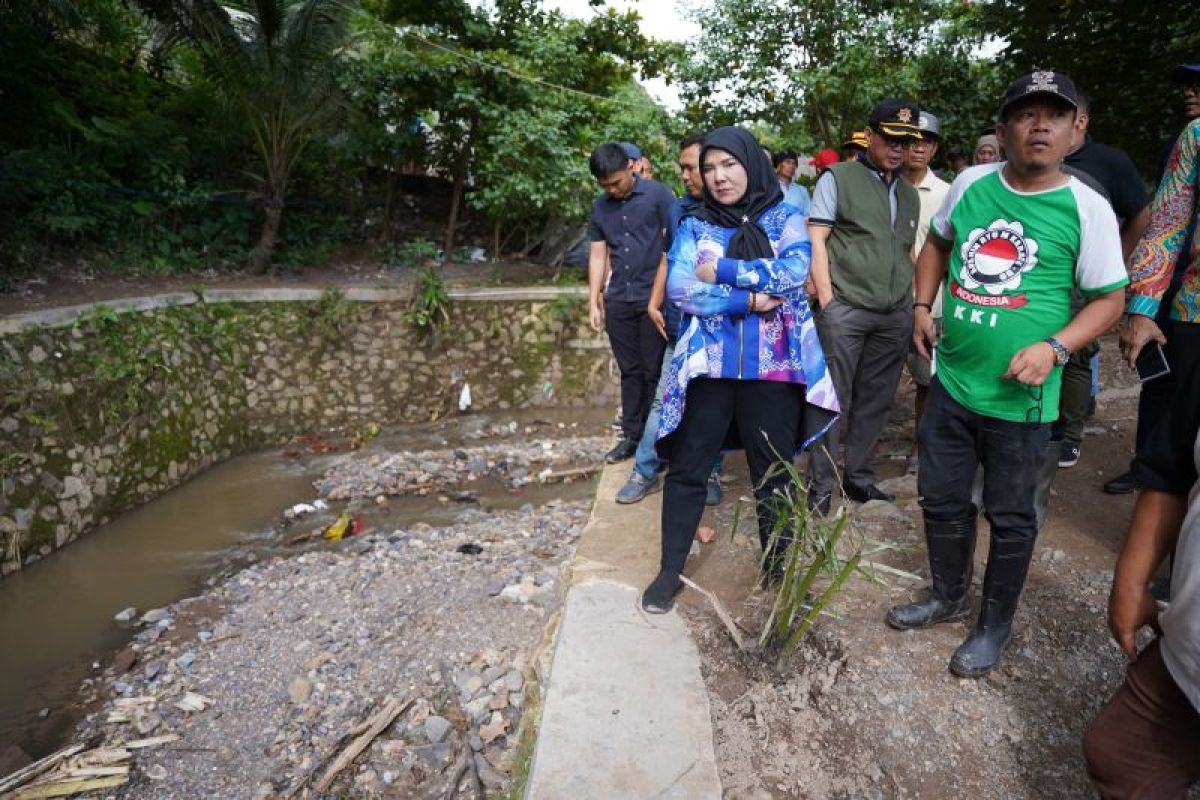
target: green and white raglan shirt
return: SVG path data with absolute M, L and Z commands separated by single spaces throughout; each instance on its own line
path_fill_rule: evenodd
M 931 222 L 930 234 L 953 245 L 944 292 L 943 330 L 936 352 L 936 375 L 951 397 L 969 410 L 988 417 L 1021 422 L 1053 422 L 1058 416 L 1062 369 L 1055 368 L 1041 389 L 1001 378 L 1016 351 L 1058 333 L 1071 319 L 1071 293 L 1076 286 L 1088 297 L 1119 289 L 1129 283 L 1123 262 L 1118 223 L 1106 199 L 1073 176 L 1061 187 L 1035 192 L 1018 192 L 1003 180 L 1003 162 L 970 167 L 956 178 L 944 203 Z

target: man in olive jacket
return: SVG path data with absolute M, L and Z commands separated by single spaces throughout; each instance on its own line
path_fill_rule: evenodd
M 913 262 L 911 255 L 921 207 L 915 188 L 901 177 L 903 155 L 910 144 L 920 140 L 917 103 L 891 99 L 880 102 L 871 114 L 866 132 L 869 149 L 859 161 L 836 163 L 817 182 L 810 212 L 809 231 L 812 242 L 812 277 L 820 307 L 816 325 L 842 409 L 842 416 L 809 460 L 810 507 L 825 515 L 830 509 L 842 428 L 845 432 L 846 453 L 841 487 L 850 501 L 893 500 L 893 496 L 878 488 L 871 463 L 873 450 L 887 420 L 912 335 Z

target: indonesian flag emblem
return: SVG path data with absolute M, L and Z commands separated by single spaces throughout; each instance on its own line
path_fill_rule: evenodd
M 985 229 L 975 229 L 970 232 L 961 248 L 962 266 L 959 275 L 959 281 L 965 289 L 974 291 L 980 289 L 993 296 L 1014 291 L 1019 288 L 1023 275 L 1037 265 L 1037 242 L 1025 236 L 1022 224 L 1018 221 L 1011 222 L 1001 219 L 995 221 Z

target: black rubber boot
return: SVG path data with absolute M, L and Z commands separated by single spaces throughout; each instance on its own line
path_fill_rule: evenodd
M 1013 620 L 1031 560 L 1035 539 L 999 540 L 993 537 L 984 579 L 982 604 L 979 617 L 973 631 L 952 656 L 949 667 L 954 674 L 966 678 L 983 677 L 997 666 L 1011 639 Z
M 965 618 L 970 610 L 969 592 L 971 581 L 976 534 L 976 516 L 966 519 L 950 522 L 925 521 L 925 533 L 930 562 L 931 584 L 927 597 L 920 602 L 891 607 L 886 616 L 887 625 L 899 630 L 907 630 Z

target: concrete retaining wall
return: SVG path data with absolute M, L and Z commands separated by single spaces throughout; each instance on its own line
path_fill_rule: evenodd
M 405 316 L 410 299 L 387 290 L 353 290 L 343 294 L 300 289 L 244 290 L 163 295 L 25 314 L 0 319 L 0 570 L 6 574 L 76 539 L 116 514 L 148 500 L 218 461 L 305 432 L 424 421 L 455 412 L 463 384 L 470 384 L 474 410 L 616 404 L 618 385 L 606 342 L 586 326 L 579 289 L 534 288 L 452 291 L 451 323 L 436 337 L 416 332 Z

